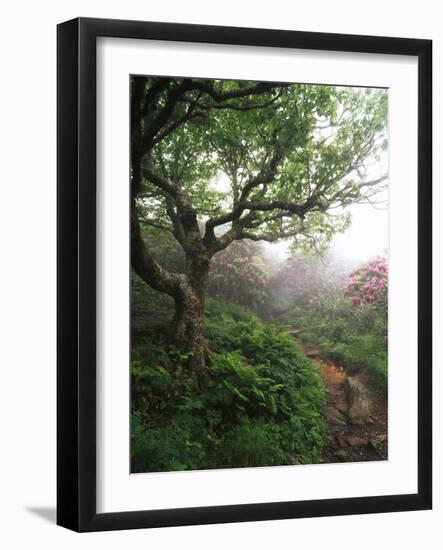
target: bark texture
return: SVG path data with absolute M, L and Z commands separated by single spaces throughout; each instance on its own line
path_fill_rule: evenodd
M 205 368 L 206 352 L 206 348 L 204 332 L 204 305 L 205 307 L 204 293 L 197 292 L 186 284 L 175 299 L 175 314 L 172 321 L 171 332 L 173 343 L 180 349 L 190 354 L 189 363 L 196 372 L 200 372 Z

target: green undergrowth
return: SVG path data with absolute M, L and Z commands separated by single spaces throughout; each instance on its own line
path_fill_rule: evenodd
M 375 316 L 356 315 L 352 309 L 345 304 L 340 304 L 336 311 L 331 315 L 331 311 L 321 312 L 295 307 L 284 317 L 283 322 L 289 326 L 303 329 L 299 336 L 301 340 L 318 346 L 321 350 L 324 357 L 343 367 L 350 373 L 362 368 L 367 368 L 375 380 L 382 389 L 386 390 L 388 374 L 387 361 L 387 344 L 384 337 L 384 322 Z
M 209 352 L 209 358 L 205 374 L 197 382 L 187 368 L 187 356 L 174 349 L 166 349 L 159 337 L 146 336 L 133 345 L 132 367 L 131 468 L 133 472 L 144 472 L 263 466 L 318 462 L 325 440 L 325 423 L 324 419 L 325 391 L 317 367 L 301 353 L 295 340 L 274 326 L 263 323 L 259 318 L 242 307 L 222 304 L 208 299 L 206 330 Z

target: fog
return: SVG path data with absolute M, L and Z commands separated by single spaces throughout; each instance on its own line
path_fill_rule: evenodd
M 335 260 L 353 266 L 359 264 L 376 256 L 387 254 L 389 237 L 389 215 L 387 207 L 382 209 L 368 204 L 358 204 L 348 207 L 345 211 L 351 213 L 351 225 L 345 232 L 334 236 L 330 245 L 330 251 Z M 290 241 L 282 241 L 275 243 L 262 243 L 270 261 L 280 262 L 290 256 Z
M 341 263 L 351 268 L 379 255 L 387 255 L 389 244 L 389 232 L 388 185 L 382 185 L 379 192 L 373 198 L 373 204 L 367 202 L 348 206 L 343 209 L 342 213 L 349 213 L 351 217 L 350 227 L 344 232 L 335 235 L 331 241 L 329 249 L 329 256 L 334 258 L 334 262 Z M 280 263 L 290 256 L 290 240 L 273 243 L 262 242 L 266 255 L 271 263 Z M 375 179 L 388 172 L 388 153 L 383 153 L 380 159 L 368 165 L 366 176 L 368 180 Z M 228 177 L 220 172 L 213 184 L 214 190 L 225 192 L 227 196 L 230 189 L 230 183 Z
M 360 263 L 373 257 L 378 255 L 385 254 L 388 248 L 388 210 L 379 210 L 370 205 L 366 204 L 364 205 L 355 205 L 349 208 L 352 218 L 351 226 L 345 233 L 336 235 L 331 244 L 331 249 L 335 256 L 344 260 Z

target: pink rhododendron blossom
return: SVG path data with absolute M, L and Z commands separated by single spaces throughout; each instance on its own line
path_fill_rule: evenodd
M 211 294 L 221 301 L 240 304 L 255 309 L 267 299 L 270 277 L 260 244 L 247 241 L 238 241 L 214 256 L 211 266 L 209 281 L 209 290 Z
M 387 278 L 388 268 L 387 259 L 383 257 L 378 257 L 361 266 L 350 273 L 347 284 L 343 290 L 344 297 L 346 297 L 352 294 L 352 300 L 353 304 L 358 306 L 364 303 L 373 304 L 376 306 L 387 306 L 387 286 L 388 282 Z

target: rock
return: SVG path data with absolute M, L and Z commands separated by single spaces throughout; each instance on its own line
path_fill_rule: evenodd
M 368 391 L 360 381 L 353 377 L 346 377 L 344 383 L 345 391 L 349 405 L 349 413 L 348 411 L 349 420 L 352 424 L 361 426 L 367 424 L 370 415 Z
M 353 447 L 363 447 L 367 446 L 369 442 L 367 438 L 356 436 L 349 436 L 347 439 L 349 445 Z
M 344 404 L 341 403 L 336 405 L 336 409 L 343 414 L 347 414 L 348 411 L 348 407 Z
M 336 401 L 340 394 L 336 389 L 331 388 L 327 388 L 326 390 L 329 398 L 330 398 L 330 405 L 336 407 L 338 410 L 338 408 L 336 405 Z
M 338 434 L 337 433 L 335 437 L 338 444 L 338 446 L 342 448 L 347 446 L 347 441 L 345 436 Z
M 383 446 L 387 439 L 387 435 L 385 434 L 375 434 L 370 438 L 369 442 L 375 450 L 380 450 Z
M 341 413 L 336 409 L 330 406 L 326 408 L 326 416 L 327 420 L 330 424 L 337 425 L 345 425 L 345 419 Z
M 335 454 L 338 459 L 343 462 L 349 460 L 349 456 L 347 452 L 343 449 L 338 449 Z

